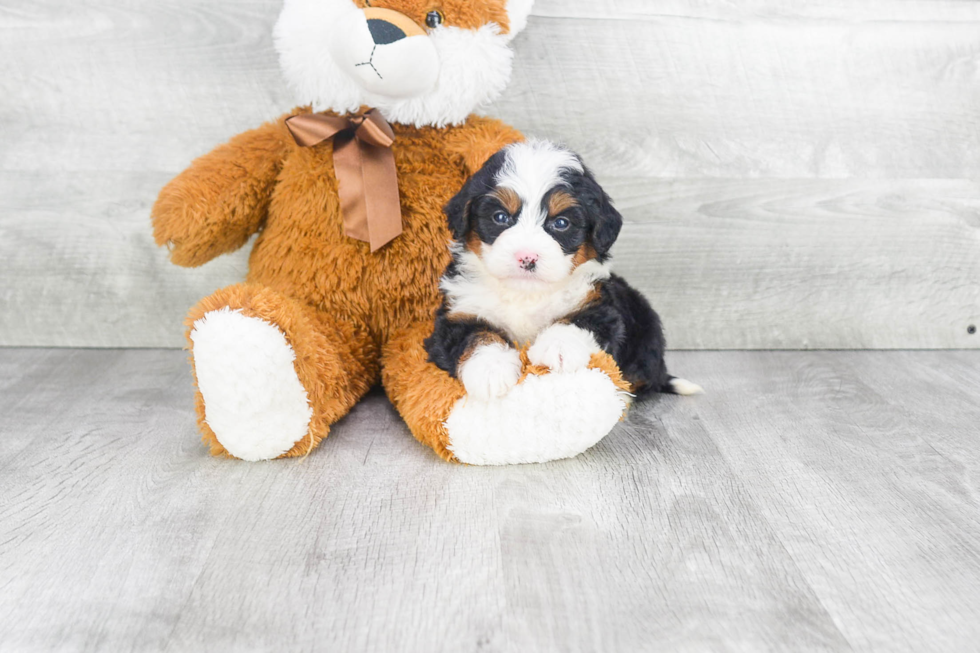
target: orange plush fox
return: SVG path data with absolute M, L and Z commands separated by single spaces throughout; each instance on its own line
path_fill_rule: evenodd
M 198 424 L 212 453 L 253 461 L 307 454 L 374 384 L 380 381 L 414 435 L 445 459 L 475 464 L 539 462 L 577 455 L 602 438 L 622 416 L 628 401 L 619 372 L 607 355 L 596 354 L 590 367 L 562 377 L 528 367 L 524 380 L 503 396 L 486 400 L 467 397 L 463 385 L 428 361 L 422 342 L 432 332 L 434 312 L 440 302 L 439 279 L 450 259 L 450 236 L 442 208 L 494 152 L 523 136 L 499 121 L 470 115 L 499 95 L 510 79 L 512 38 L 526 25 L 531 0 L 287 0 L 274 34 L 283 72 L 305 107 L 237 137 L 197 160 L 164 188 L 153 209 L 154 236 L 179 266 L 198 266 L 244 245 L 257 232 L 246 283 L 218 291 L 193 308 L 186 322 L 196 381 Z M 390 152 L 395 201 L 395 238 L 357 238 L 349 196 L 369 207 L 384 185 L 366 173 L 354 190 L 348 171 L 339 185 L 341 148 L 348 148 L 371 113 L 382 142 L 353 155 L 355 165 L 379 147 Z M 318 121 L 351 126 L 332 137 L 309 138 L 301 129 Z M 369 221 L 360 231 L 377 229 Z

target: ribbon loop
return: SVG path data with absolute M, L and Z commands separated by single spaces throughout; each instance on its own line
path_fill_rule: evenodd
M 300 114 L 286 119 L 286 125 L 297 144 L 303 147 L 313 147 L 329 139 L 334 141 L 334 164 L 346 235 L 369 243 L 373 253 L 402 233 L 402 220 L 395 160 L 391 148 L 395 141 L 395 135 L 391 127 L 378 111 L 372 109 L 363 113 L 349 116 L 335 116 L 324 114 Z

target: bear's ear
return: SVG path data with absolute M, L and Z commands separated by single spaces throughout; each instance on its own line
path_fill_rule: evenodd
M 526 27 L 529 15 L 533 6 L 534 0 L 507 0 L 507 9 L 510 27 L 509 26 L 508 40 L 511 40 Z
M 497 174 L 502 166 L 506 156 L 505 150 L 500 150 L 488 159 L 481 169 L 469 178 L 458 193 L 449 202 L 444 209 L 448 222 L 449 228 L 455 240 L 462 241 L 469 230 L 470 211 L 473 201 L 493 190 Z

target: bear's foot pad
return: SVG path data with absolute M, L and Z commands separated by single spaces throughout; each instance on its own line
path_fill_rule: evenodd
M 199 389 L 205 401 L 205 420 L 221 444 L 233 456 L 247 461 L 270 460 L 285 454 L 299 441 L 307 436 L 312 413 L 307 392 L 298 378 L 293 364 L 295 353 L 282 332 L 273 324 L 231 309 L 211 311 L 195 322 L 190 337 L 193 342 L 193 356 Z
M 589 449 L 611 431 L 624 415 L 630 396 L 619 387 L 600 369 L 590 368 L 571 373 L 530 375 L 519 385 L 511 389 L 505 396 L 487 401 L 464 397 L 456 403 L 445 424 L 451 442 L 449 448 L 460 462 L 476 465 L 501 465 L 527 463 L 539 463 L 573 457 Z

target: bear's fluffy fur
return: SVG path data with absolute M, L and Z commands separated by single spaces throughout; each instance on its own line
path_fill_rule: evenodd
M 325 95 L 344 72 L 324 63 L 327 52 L 316 53 L 315 20 L 331 22 L 329 12 L 361 11 L 366 3 L 347 0 L 288 0 L 275 35 L 288 79 L 309 105 L 231 140 L 196 161 L 163 189 L 151 213 L 156 243 L 169 247 L 174 264 L 195 267 L 244 245 L 257 232 L 246 282 L 214 293 L 191 310 L 186 322 L 196 372 L 198 424 L 212 453 L 254 460 L 302 455 L 311 451 L 372 385 L 380 382 L 416 437 L 446 459 L 477 463 L 536 462 L 579 453 L 606 434 L 625 407 L 624 383 L 610 358 L 597 354 L 586 398 L 575 399 L 575 379 L 564 379 L 565 401 L 589 408 L 598 382 L 606 391 L 603 422 L 586 428 L 576 451 L 554 444 L 563 438 L 565 407 L 555 405 L 553 419 L 541 399 L 551 392 L 544 386 L 526 400 L 540 408 L 536 429 L 551 420 L 554 429 L 543 441 L 526 444 L 520 433 L 508 435 L 519 442 L 509 449 L 481 441 L 483 423 L 468 430 L 465 391 L 460 383 L 427 361 L 422 342 L 432 331 L 433 313 L 440 303 L 439 278 L 449 260 L 449 233 L 442 208 L 494 152 L 523 136 L 497 120 L 467 115 L 503 88 L 498 81 L 488 94 L 466 96 L 464 113 L 442 77 L 434 88 L 406 100 L 358 92 L 356 82 L 338 82 L 336 102 Z M 379 107 L 392 123 L 404 228 L 402 235 L 372 255 L 368 244 L 350 238 L 344 233 L 330 140 L 309 149 L 297 146 L 285 125 L 287 116 L 322 109 L 344 111 L 367 105 Z M 444 26 L 428 31 L 433 40 L 450 35 L 458 47 L 470 33 L 475 43 L 490 33 L 506 42 L 526 20 L 529 0 L 443 1 Z M 309 421 L 305 434 L 297 440 L 281 433 L 256 434 L 255 425 L 298 403 L 305 408 L 283 422 Z M 424 26 L 426 4 L 415 0 L 372 0 L 369 6 L 397 10 Z M 472 54 L 474 65 L 497 66 L 481 75 L 509 76 L 510 56 L 491 55 L 487 64 L 485 48 Z M 278 329 L 286 343 L 263 340 L 271 331 L 224 319 L 207 320 L 230 312 Z M 453 444 L 452 423 L 457 427 L 469 453 L 461 456 Z M 222 342 L 222 324 L 238 324 L 234 341 Z M 440 57 L 455 57 L 449 46 L 435 44 Z M 493 415 L 494 406 L 482 406 L 475 414 Z M 292 355 L 292 369 L 262 371 L 287 364 Z M 310 62 L 320 57 L 323 78 Z M 222 434 L 215 432 L 216 417 L 220 410 Z M 526 372 L 544 377 L 548 371 L 530 369 Z

